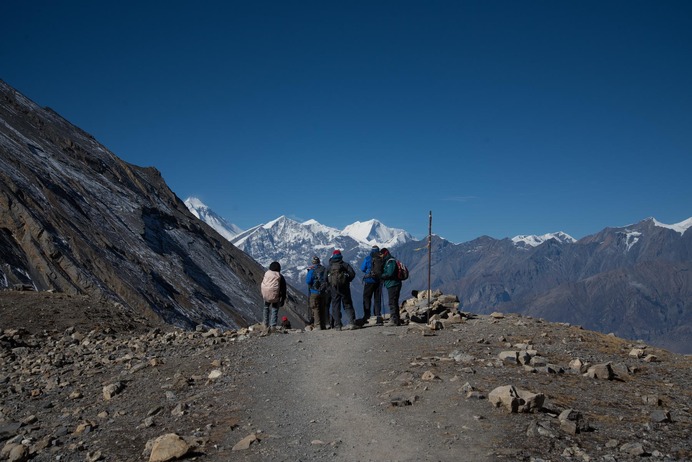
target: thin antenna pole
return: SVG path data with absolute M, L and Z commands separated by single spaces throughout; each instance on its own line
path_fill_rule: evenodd
M 427 248 L 428 246 L 428 295 L 427 302 L 428 314 L 427 312 L 428 317 L 428 321 L 430 321 L 431 299 L 431 250 L 432 228 L 432 210 L 429 213 L 429 230 Z

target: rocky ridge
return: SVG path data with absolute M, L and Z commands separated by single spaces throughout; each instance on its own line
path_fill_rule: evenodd
M 262 337 L 257 327 L 229 330 L 202 327 L 190 332 L 164 325 L 136 323 L 85 297 L 5 292 L 0 294 L 0 460 L 165 461 L 179 458 L 201 460 L 499 460 L 518 461 L 577 460 L 582 461 L 687 460 L 691 459 L 692 360 L 645 344 L 516 314 L 459 312 L 453 295 L 431 294 L 435 312 L 429 324 L 412 322 L 403 327 L 369 327 L 347 332 L 292 329 Z M 410 319 L 427 311 L 427 292 L 404 303 Z M 26 315 L 40 309 L 41 319 Z

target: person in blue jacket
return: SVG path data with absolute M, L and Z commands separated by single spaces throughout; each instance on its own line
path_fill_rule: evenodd
M 311 261 L 312 265 L 308 269 L 306 277 L 306 281 L 309 291 L 309 305 L 312 312 L 313 328 L 323 330 L 326 328 L 326 319 L 327 319 L 325 306 L 326 296 L 326 291 L 328 287 L 326 269 L 321 263 L 318 257 L 314 256 Z

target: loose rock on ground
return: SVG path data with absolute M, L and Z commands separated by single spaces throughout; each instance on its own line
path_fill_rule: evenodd
M 413 323 L 399 327 L 367 327 L 351 331 L 280 331 L 261 338 L 261 329 L 180 331 L 159 325 L 133 326 L 123 319 L 113 319 L 93 301 L 61 296 L 0 296 L 0 458 L 7 460 L 111 460 L 118 461 L 190 459 L 199 460 L 517 460 L 691 460 L 690 414 L 692 370 L 691 358 L 568 325 L 551 323 L 507 313 L 482 316 L 450 310 L 436 313 L 441 326 Z M 26 313 L 35 308 L 38 302 L 43 313 L 58 311 L 52 319 L 30 320 Z M 496 408 L 494 390 L 507 386 L 509 403 Z

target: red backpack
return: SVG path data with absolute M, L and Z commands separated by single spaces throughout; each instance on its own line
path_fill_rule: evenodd
M 395 272 L 394 274 L 397 280 L 402 281 L 408 279 L 409 275 L 409 271 L 405 264 L 399 260 L 396 260 L 396 267 Z

